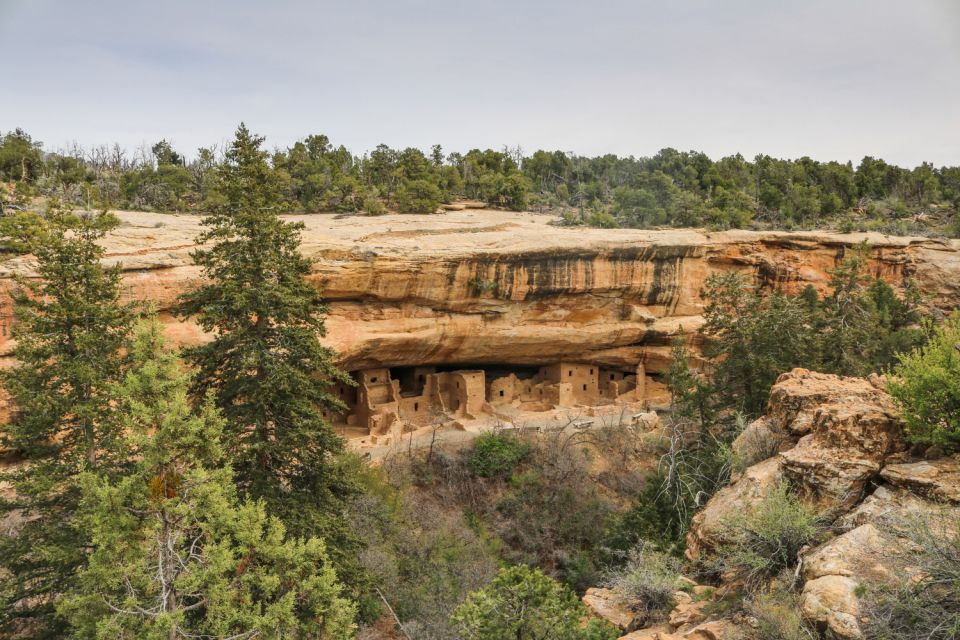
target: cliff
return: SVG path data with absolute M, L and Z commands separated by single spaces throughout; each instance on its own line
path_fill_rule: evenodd
M 664 369 L 670 339 L 681 328 L 690 333 L 700 325 L 702 308 L 699 292 L 709 274 L 729 268 L 749 273 L 759 281 L 796 290 L 810 284 L 824 289 L 831 269 L 850 247 L 866 238 L 875 252 L 871 268 L 894 285 L 913 278 L 932 306 L 951 307 L 960 299 L 960 242 L 857 234 L 674 230 L 654 231 L 565 228 L 550 225 L 548 216 L 508 212 L 467 210 L 437 215 L 390 215 L 378 217 L 311 215 L 288 217 L 305 223 L 303 250 L 316 265 L 313 278 L 330 302 L 328 342 L 340 352 L 342 366 L 350 370 L 380 366 L 467 364 L 538 365 L 563 359 L 632 367 L 642 360 L 651 373 Z M 172 338 L 183 344 L 204 339 L 196 326 L 175 320 L 167 311 L 179 293 L 197 284 L 199 272 L 189 258 L 200 223 L 197 216 L 120 212 L 123 225 L 107 239 L 108 259 L 123 262 L 127 296 L 149 300 L 157 306 Z M 8 289 L 12 272 L 30 273 L 29 256 L 7 261 L 0 271 L 0 288 Z M 8 354 L 9 307 L 5 303 L 0 353 Z

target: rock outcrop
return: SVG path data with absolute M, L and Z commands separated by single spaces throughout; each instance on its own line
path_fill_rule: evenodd
M 781 482 L 787 482 L 802 500 L 832 522 L 832 537 L 801 554 L 798 570 L 801 612 L 807 622 L 834 638 L 863 638 L 860 595 L 868 585 L 895 586 L 923 578 L 919 569 L 908 561 L 913 530 L 923 521 L 935 532 L 954 533 L 960 519 L 960 458 L 909 461 L 894 408 L 878 377 L 867 380 L 826 375 L 798 369 L 781 376 L 771 391 L 768 414 L 749 426 L 733 448 L 745 457 L 766 449 L 772 455 L 735 475 L 730 484 L 716 493 L 694 519 L 688 539 L 688 560 L 714 552 L 722 538 L 725 524 L 736 520 Z
M 796 290 L 810 284 L 823 290 L 829 278 L 828 272 L 852 245 L 866 239 L 873 247 L 872 271 L 896 285 L 910 277 L 934 305 L 948 306 L 960 298 L 960 242 L 855 234 L 674 230 L 654 231 L 565 228 L 550 225 L 550 216 L 470 209 L 431 216 L 344 217 L 324 214 L 289 217 L 305 224 L 302 250 L 315 264 L 313 279 L 329 299 L 328 340 L 341 354 L 341 365 L 350 370 L 389 366 L 464 364 L 538 365 L 568 359 L 619 367 L 645 363 L 648 373 L 662 371 L 669 357 L 669 340 L 681 327 L 691 335 L 702 321 L 700 291 L 709 274 L 730 268 L 752 275 L 757 281 Z M 198 327 L 172 318 L 168 312 L 177 295 L 196 284 L 200 273 L 188 257 L 200 224 L 197 216 L 120 212 L 123 226 L 105 240 L 110 260 L 124 263 L 126 295 L 151 301 L 159 310 L 173 340 L 190 344 L 204 339 Z M 11 272 L 30 273 L 30 260 L 26 257 L 7 261 L 0 272 L 0 289 L 9 288 Z M 8 352 L 9 305 L 4 306 L 6 317 L 0 336 L 0 352 Z
M 734 450 L 746 458 L 765 449 L 774 455 L 734 475 L 730 484 L 719 491 L 694 518 L 688 538 L 687 555 L 691 560 L 704 550 L 715 547 L 723 531 L 724 523 L 762 500 L 782 481 L 787 481 L 812 505 L 823 511 L 845 512 L 861 500 L 868 483 L 878 477 L 884 462 L 905 449 L 894 408 L 879 379 L 846 378 L 799 369 L 781 375 L 771 390 L 767 414 L 751 424 L 734 444 Z

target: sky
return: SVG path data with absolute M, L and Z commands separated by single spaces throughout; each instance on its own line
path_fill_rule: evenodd
M 74 141 L 82 145 L 117 142 L 130 149 L 165 138 L 189 156 L 198 147 L 226 141 L 241 120 L 275 147 L 285 147 L 309 134 L 322 133 L 359 154 L 383 142 L 395 148 L 442 144 L 446 152 L 519 145 L 527 154 L 539 148 L 580 153 L 649 156 L 664 147 L 703 151 L 715 158 L 734 153 L 855 162 L 867 154 L 910 167 L 927 160 L 939 165 L 960 165 L 960 0 L 374 0 L 326 1 L 260 0 L 0 0 L 0 132 L 22 127 L 50 151 Z

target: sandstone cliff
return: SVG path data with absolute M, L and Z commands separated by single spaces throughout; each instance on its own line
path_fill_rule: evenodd
M 710 233 L 694 230 L 643 231 L 564 228 L 549 225 L 550 217 L 509 212 L 466 210 L 433 216 L 391 215 L 378 217 L 290 216 L 305 223 L 303 250 L 315 263 L 314 278 L 330 302 L 329 341 L 339 352 L 346 369 L 431 364 L 491 364 L 536 365 L 566 359 L 633 368 L 641 360 L 652 373 L 664 369 L 670 337 L 681 327 L 692 333 L 701 322 L 700 288 L 707 275 L 727 268 L 748 272 L 761 282 L 799 289 L 809 283 L 823 289 L 829 277 L 827 273 L 850 246 L 866 238 L 874 250 L 873 270 L 895 285 L 911 277 L 934 306 L 950 307 L 960 300 L 960 243 L 872 234 L 786 233 L 736 231 Z M 188 256 L 199 228 L 199 217 L 121 212 L 122 226 L 107 240 L 109 259 L 123 262 L 127 295 L 148 300 L 157 305 L 173 339 L 183 344 L 203 339 L 196 326 L 179 322 L 165 313 L 179 293 L 195 285 L 200 274 Z M 7 261 L 0 271 L 0 289 L 9 288 L 11 272 L 30 273 L 30 259 L 26 257 Z M 8 353 L 9 307 L 5 304 L 0 353 Z

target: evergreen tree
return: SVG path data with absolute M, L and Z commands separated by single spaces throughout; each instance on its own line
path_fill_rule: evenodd
M 795 367 L 815 362 L 816 342 L 803 299 L 789 296 L 778 290 L 764 296 L 743 276 L 733 271 L 709 276 L 702 294 L 708 303 L 705 310 L 705 323 L 702 329 L 705 340 L 704 353 L 714 361 L 711 385 L 715 391 L 718 409 L 728 408 L 749 415 L 759 414 L 765 408 L 770 388 L 780 374 Z
M 544 575 L 540 570 L 520 565 L 502 569 L 488 586 L 473 593 L 452 614 L 451 619 L 460 629 L 462 637 L 467 640 L 610 640 L 620 635 L 613 627 L 595 618 L 582 625 L 580 621 L 586 618 L 586 610 L 569 588 Z
M 316 538 L 286 540 L 282 522 L 268 515 L 262 502 L 237 502 L 230 466 L 225 466 L 220 438 L 224 424 L 211 398 L 194 414 L 188 400 L 188 377 L 180 372 L 176 354 L 164 348 L 159 325 L 154 321 L 139 331 L 132 349 L 132 365 L 116 395 L 122 411 L 128 449 L 140 452 L 135 468 L 117 483 L 93 472 L 82 475 L 81 523 L 89 530 L 93 551 L 72 592 L 57 607 L 73 625 L 74 638 L 177 640 L 181 638 L 351 638 L 353 607 L 344 597 L 321 540 Z
M 832 293 L 823 300 L 817 323 L 822 334 L 822 370 L 843 375 L 865 376 L 872 372 L 879 372 L 895 363 L 895 353 L 908 351 L 922 342 L 922 331 L 916 326 L 920 319 L 917 308 L 919 301 L 917 293 L 908 285 L 902 299 L 888 284 L 868 273 L 869 248 L 865 243 L 854 249 L 831 273 Z
M 12 535 L 0 537 L 0 623 L 5 631 L 28 629 L 32 637 L 61 637 L 62 620 L 57 617 L 52 603 L 70 586 L 77 568 L 84 563 L 88 538 L 75 520 L 79 496 L 77 478 L 84 471 L 108 475 L 120 469 L 125 459 L 116 412 L 111 403 L 110 387 L 119 379 L 122 369 L 121 349 L 127 344 L 132 318 L 132 308 L 119 302 L 121 272 L 119 264 L 106 269 L 100 264 L 104 252 L 97 242 L 119 222 L 109 214 L 79 215 L 55 206 L 48 211 L 41 234 L 34 227 L 13 240 L 24 243 L 36 257 L 36 278 L 17 277 L 14 293 L 13 355 L 18 364 L 2 373 L 3 384 L 13 403 L 13 415 L 4 430 L 1 446 L 22 460 L 1 478 L 12 486 L 16 496 L 2 503 L 3 516 L 13 514 L 22 524 Z
M 270 512 L 279 516 L 291 532 L 299 536 L 319 534 L 326 538 L 345 579 L 356 585 L 357 577 L 352 569 L 357 543 L 350 533 L 343 513 L 348 500 L 357 490 L 354 482 L 338 470 L 337 454 L 343 451 L 344 443 L 322 416 L 322 410 L 343 411 L 343 406 L 329 391 L 330 382 L 353 383 L 349 377 L 334 366 L 332 351 L 322 345 L 325 308 L 317 288 L 306 280 L 312 266 L 299 252 L 301 224 L 283 222 L 272 209 L 278 198 L 276 180 L 261 148 L 262 138 L 253 135 L 241 124 L 218 174 L 216 187 L 225 203 L 202 221 L 206 228 L 197 241 L 211 246 L 193 252 L 194 261 L 202 268 L 208 283 L 183 296 L 179 310 L 182 315 L 196 318 L 204 329 L 213 333 L 213 341 L 185 351 L 186 359 L 198 368 L 192 391 L 200 398 L 211 392 L 226 421 L 223 441 L 242 495 L 264 500 Z

